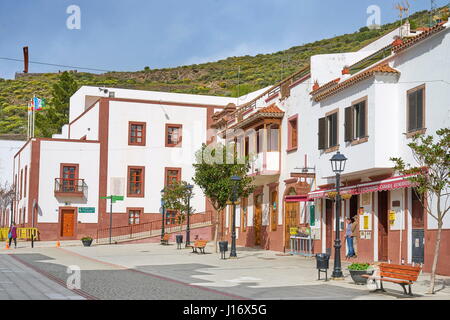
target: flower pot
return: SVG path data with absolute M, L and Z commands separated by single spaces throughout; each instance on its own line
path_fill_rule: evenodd
M 361 276 L 364 275 L 372 275 L 374 271 L 375 270 L 351 270 L 349 269 L 350 274 L 355 284 L 361 285 L 365 285 L 367 282 L 367 278 Z
M 82 240 L 83 245 L 86 247 L 92 246 L 91 245 L 93 241 L 93 239 L 89 239 L 91 240 Z

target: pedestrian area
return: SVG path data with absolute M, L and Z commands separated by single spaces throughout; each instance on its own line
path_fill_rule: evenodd
M 17 258 L 40 270 L 44 270 L 65 282 L 68 276 L 66 272 L 67 266 L 76 265 L 81 269 L 81 291 L 92 297 L 99 299 L 157 299 L 161 300 L 180 299 L 198 300 L 215 299 L 289 299 L 316 300 L 421 300 L 437 299 L 450 300 L 450 277 L 439 277 L 438 292 L 434 295 L 427 295 L 429 274 L 421 274 L 418 281 L 413 285 L 414 297 L 404 296 L 401 286 L 391 283 L 385 283 L 386 293 L 373 293 L 364 285 L 354 284 L 346 268 L 351 262 L 343 261 L 344 280 L 318 280 L 315 258 L 296 256 L 266 250 L 238 247 L 236 259 L 220 259 L 220 253 L 215 253 L 213 244 L 209 243 L 206 248 L 206 254 L 193 253 L 189 248 L 177 249 L 176 244 L 162 245 L 155 243 L 125 244 L 84 247 L 62 242 L 60 249 L 51 244 L 47 247 L 43 245 L 33 249 L 24 245 L 13 251 Z M 329 277 L 332 271 L 333 261 L 330 261 Z
M 85 298 L 64 287 L 62 284 L 50 279 L 44 275 L 25 265 L 14 258 L 14 255 L 4 254 L 0 254 L 0 300 L 83 300 Z

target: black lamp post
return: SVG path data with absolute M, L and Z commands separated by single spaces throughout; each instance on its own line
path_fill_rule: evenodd
M 342 154 L 338 151 L 330 160 L 333 172 L 336 174 L 336 193 L 337 191 L 336 200 L 336 227 L 335 250 L 334 269 L 332 274 L 332 278 L 338 279 L 339 278 L 343 278 L 343 275 L 341 267 L 341 263 L 340 250 L 341 246 L 340 235 L 340 209 L 341 205 L 340 186 L 340 174 L 344 171 L 347 158 Z
M 241 177 L 237 176 L 232 176 L 231 179 L 234 182 L 232 194 L 233 213 L 232 220 L 232 227 L 231 246 L 230 257 L 234 257 L 235 258 L 237 257 L 236 248 L 236 210 L 237 194 L 238 184 L 241 179 Z
M 165 189 L 162 189 L 160 193 L 161 193 L 161 203 L 162 219 L 161 236 L 161 240 L 162 240 L 165 234 L 165 203 L 164 199 Z
M 187 218 L 186 237 L 185 245 L 186 247 L 190 246 L 190 200 L 192 193 L 193 185 L 189 184 L 187 184 L 186 187 L 188 189 L 187 202 Z

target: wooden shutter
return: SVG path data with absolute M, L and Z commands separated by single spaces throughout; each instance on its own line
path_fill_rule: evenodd
M 420 89 L 416 91 L 416 129 L 421 129 L 425 127 L 423 121 L 424 100 L 424 94 L 423 96 L 424 90 L 425 89 Z
M 367 105 L 366 101 L 364 101 L 360 103 L 360 127 L 359 138 L 361 138 L 365 137 L 367 133 L 366 126 L 367 125 L 366 120 L 366 111 Z
M 345 142 L 349 142 L 353 140 L 353 107 L 349 107 L 345 108 Z
M 417 113 L 416 96 L 415 92 L 408 94 L 408 131 L 412 131 L 412 130 L 416 129 L 416 125 L 417 121 L 416 116 Z
M 318 149 L 321 150 L 325 149 L 326 147 L 326 118 L 324 117 L 325 118 L 320 118 L 318 121 L 318 130 L 319 128 L 318 137 Z

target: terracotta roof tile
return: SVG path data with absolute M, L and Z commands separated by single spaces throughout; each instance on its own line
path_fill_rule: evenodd
M 260 113 L 284 113 L 279 107 L 274 104 L 271 105 L 263 108 L 258 111 Z
M 436 33 L 445 29 L 447 28 L 443 25 L 445 23 L 441 23 L 423 32 L 418 35 L 403 41 L 403 43 L 396 46 L 394 46 L 393 50 L 396 54 L 397 53 L 404 50 L 421 41 Z
M 314 100 L 317 102 L 322 100 L 354 84 L 370 77 L 376 73 L 400 74 L 399 71 L 391 67 L 386 63 L 382 64 L 379 64 L 355 75 L 352 77 L 338 84 L 333 87 L 331 87 L 326 90 L 320 90 L 320 92 L 312 93 L 314 96 Z

